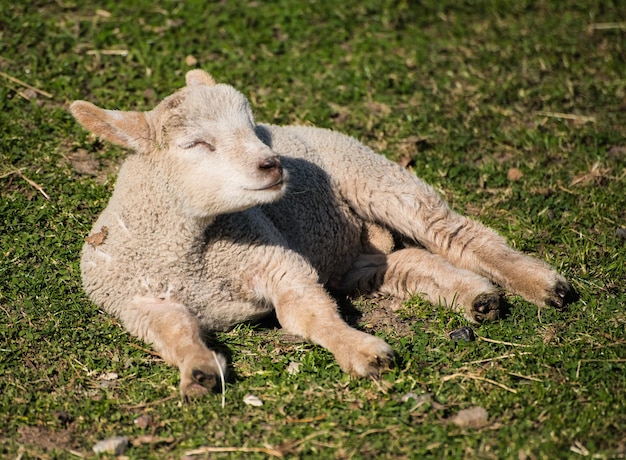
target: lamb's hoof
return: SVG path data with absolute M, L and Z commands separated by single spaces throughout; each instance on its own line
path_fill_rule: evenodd
M 486 292 L 479 295 L 473 300 L 469 320 L 479 323 L 486 321 L 492 321 L 498 319 L 500 314 L 500 304 L 501 298 L 499 292 Z
M 375 379 L 380 378 L 382 372 L 390 368 L 394 358 L 394 353 L 390 346 L 382 340 L 374 336 L 359 332 L 360 338 L 352 342 L 346 350 L 342 351 L 342 355 L 336 355 L 337 360 L 343 370 L 353 375 Z
M 222 374 L 226 368 L 226 363 L 224 359 L 221 355 L 217 354 L 210 357 L 204 357 L 200 360 L 195 360 L 189 368 L 181 368 L 181 378 L 180 389 L 181 395 L 185 401 L 201 398 L 210 392 L 222 390 L 221 385 L 221 380 Z
M 212 391 L 214 391 L 217 385 L 218 377 L 215 373 L 208 372 L 200 369 L 194 369 L 191 373 L 191 379 L 186 382 L 181 381 L 181 394 L 185 400 L 191 400 L 200 398 Z
M 545 305 L 559 309 L 564 307 L 568 304 L 577 300 L 577 294 L 567 280 L 559 276 L 556 280 L 554 287 L 551 290 L 547 291 L 548 296 L 544 300 Z

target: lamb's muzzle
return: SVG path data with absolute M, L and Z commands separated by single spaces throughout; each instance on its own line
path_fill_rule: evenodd
M 258 167 L 261 172 L 266 175 L 271 182 L 268 186 L 256 190 L 277 190 L 281 188 L 283 184 L 284 180 L 283 168 L 281 164 L 279 156 L 273 156 L 267 158 L 263 160 L 259 163 Z

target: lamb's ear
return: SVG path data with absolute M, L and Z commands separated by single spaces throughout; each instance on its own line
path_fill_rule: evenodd
M 186 86 L 197 85 L 201 85 L 212 86 L 216 85 L 216 82 L 212 76 L 208 73 L 200 69 L 196 69 L 189 71 L 186 75 Z
M 117 145 L 132 149 L 139 152 L 145 152 L 149 147 L 150 141 L 150 130 L 145 113 L 141 112 L 108 110 L 100 108 L 86 101 L 75 101 L 70 106 L 70 111 L 79 123 L 89 131 L 104 139 Z

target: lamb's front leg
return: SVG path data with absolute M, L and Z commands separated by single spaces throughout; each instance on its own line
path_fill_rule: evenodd
M 137 297 L 130 302 L 125 307 L 118 315 L 130 333 L 151 344 L 155 350 L 166 362 L 179 368 L 181 373 L 180 390 L 182 396 L 186 398 L 195 398 L 205 394 L 217 385 L 219 376 L 226 370 L 226 362 L 224 358 L 208 348 L 203 342 L 199 325 L 195 317 L 181 304 L 159 298 L 147 297 Z
M 278 319 L 285 330 L 298 335 L 313 343 L 320 345 L 332 352 L 342 369 L 351 374 L 363 377 L 378 377 L 381 371 L 389 367 L 393 358 L 393 351 L 387 343 L 376 337 L 359 331 L 348 326 L 339 316 L 335 302 L 326 293 L 321 285 L 304 287 L 297 286 L 286 289 L 277 296 L 275 307 Z
M 351 374 L 363 377 L 378 377 L 381 371 L 389 367 L 393 359 L 393 351 L 387 343 L 380 339 L 352 328 L 341 319 L 335 301 L 327 294 L 322 285 L 317 282 L 317 274 L 305 263 L 293 263 L 278 266 L 266 272 L 267 277 L 257 281 L 256 289 L 261 291 L 266 299 L 273 303 L 280 324 L 288 332 L 300 336 L 306 340 L 322 346 L 332 352 L 342 369 Z

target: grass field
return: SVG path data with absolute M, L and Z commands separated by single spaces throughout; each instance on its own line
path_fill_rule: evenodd
M 626 4 L 622 1 L 565 0 L 387 1 L 338 2 L 325 0 L 239 1 L 0 1 L 0 457 L 10 459 L 93 458 L 92 446 L 102 439 L 125 435 L 130 441 L 123 455 L 130 459 L 233 458 L 478 458 L 497 459 L 626 458 L 626 238 L 622 229 L 626 226 Z M 117 322 L 92 305 L 80 289 L 79 256 L 85 235 L 112 191 L 117 167 L 128 153 L 87 135 L 67 113 L 68 102 L 82 98 L 108 108 L 147 110 L 183 84 L 186 70 L 201 67 L 249 96 L 259 122 L 315 124 L 343 131 L 407 166 L 439 188 L 455 209 L 499 230 L 513 246 L 547 261 L 569 278 L 581 297 L 565 311 L 541 309 L 510 295 L 507 317 L 475 328 L 476 342 L 452 342 L 447 334 L 467 324 L 462 317 L 415 299 L 394 310 L 388 301 L 357 300 L 346 313 L 356 326 L 384 338 L 397 351 L 397 365 L 378 382 L 352 379 L 340 371 L 330 352 L 289 338 L 272 325 L 242 326 L 214 338 L 219 347 L 228 350 L 235 378 L 228 384 L 223 409 L 220 394 L 186 405 L 178 396 L 178 372 L 152 354 L 148 345 L 130 337 Z M 458 412 L 474 407 L 486 409 L 489 418 L 472 426 L 454 424 Z M 263 401 L 262 407 L 243 403 L 249 393 Z

